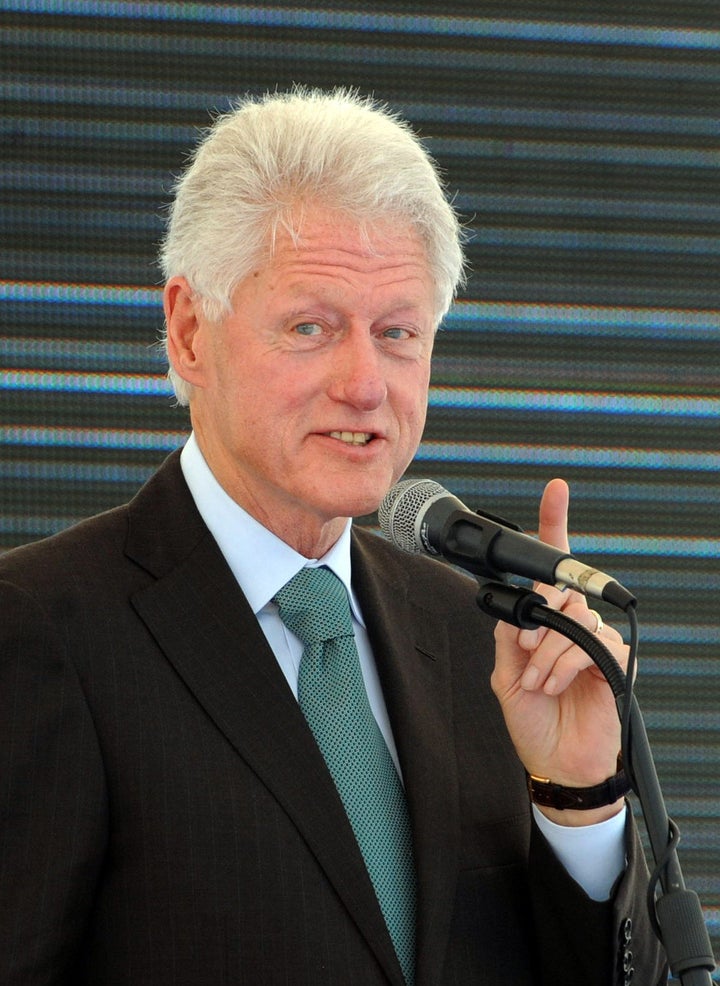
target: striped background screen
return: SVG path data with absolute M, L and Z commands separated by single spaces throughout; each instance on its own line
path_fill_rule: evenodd
M 236 95 L 299 84 L 351 85 L 387 101 L 413 122 L 440 163 L 468 228 L 471 278 L 438 338 L 427 431 L 412 472 L 441 482 L 470 505 L 503 515 L 533 532 L 543 483 L 558 474 L 571 482 L 573 551 L 623 581 L 640 599 L 642 674 L 637 687 L 670 814 L 682 829 L 680 859 L 687 882 L 703 901 L 716 952 L 720 945 L 720 749 L 719 570 L 720 364 L 720 9 L 716 1 L 530 0 L 315 4 L 24 2 L 0 1 L 2 88 L 0 197 L 0 548 L 5 549 L 50 533 L 128 498 L 187 431 L 187 413 L 173 406 L 156 342 L 161 320 L 156 252 L 171 183 L 199 130 Z

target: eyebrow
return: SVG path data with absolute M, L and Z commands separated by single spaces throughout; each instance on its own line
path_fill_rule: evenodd
M 290 289 L 292 307 L 288 313 L 291 317 L 304 314 L 307 307 L 316 306 L 322 308 L 337 310 L 345 307 L 342 303 L 343 295 L 342 289 L 331 288 L 327 291 L 319 291 L 315 289 L 298 288 L 297 290 Z M 414 299 L 406 296 L 402 296 L 396 299 L 392 299 L 386 314 L 381 315 L 381 318 L 391 317 L 396 313 L 401 313 L 407 311 L 421 311 L 426 305 L 419 299 Z M 435 313 L 434 306 L 430 305 L 429 309 L 431 321 L 435 322 Z

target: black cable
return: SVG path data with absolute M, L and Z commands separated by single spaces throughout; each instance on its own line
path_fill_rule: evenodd
M 656 902 L 657 898 L 657 887 L 663 872 L 671 856 L 675 852 L 680 841 L 680 833 L 677 825 L 672 819 L 668 818 L 669 827 L 668 842 L 665 850 L 660 856 L 650 876 L 647 891 L 647 908 L 654 931 L 659 940 L 664 940 L 657 916 Z
M 635 790 L 632 756 L 631 719 L 639 645 L 639 630 L 636 606 L 634 601 L 625 608 L 625 613 L 628 619 L 630 630 L 629 655 L 625 677 L 625 684 L 622 697 L 621 728 L 621 747 L 623 758 L 623 765 L 630 782 Z

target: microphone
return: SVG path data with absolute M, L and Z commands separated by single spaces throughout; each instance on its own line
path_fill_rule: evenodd
M 381 530 L 395 545 L 408 552 L 438 555 L 476 575 L 502 581 L 508 573 L 562 588 L 572 588 L 587 595 L 602 599 L 624 610 L 636 603 L 635 597 L 613 578 L 581 562 L 572 555 L 525 534 L 518 527 L 490 514 L 472 511 L 439 484 L 428 479 L 409 479 L 398 482 L 386 495 L 378 510 Z

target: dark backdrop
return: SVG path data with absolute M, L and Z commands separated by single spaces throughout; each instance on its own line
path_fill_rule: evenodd
M 682 829 L 681 860 L 686 877 L 703 901 L 716 949 L 720 938 L 719 784 L 720 696 L 717 601 L 720 325 L 718 306 L 720 8 L 716 0 L 462 2 L 339 5 L 55 2 L 0 2 L 2 87 L 0 202 L 0 549 L 38 538 L 127 498 L 186 433 L 186 413 L 172 405 L 155 341 L 161 322 L 155 255 L 170 183 L 211 112 L 227 108 L 233 95 L 300 84 L 355 86 L 388 102 L 412 121 L 443 168 L 469 232 L 470 281 L 438 340 L 428 427 L 413 472 L 435 478 L 472 505 L 498 512 L 533 531 L 541 487 L 556 473 L 571 481 L 574 551 L 623 580 L 640 598 L 642 672 L 638 689 L 669 810 Z

